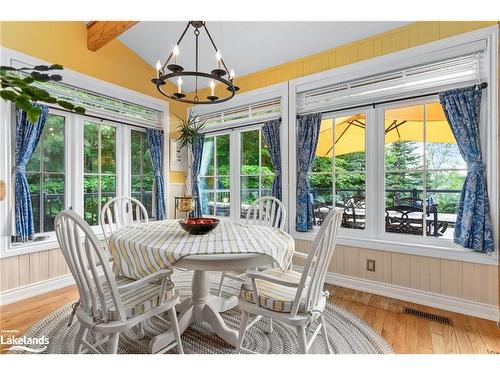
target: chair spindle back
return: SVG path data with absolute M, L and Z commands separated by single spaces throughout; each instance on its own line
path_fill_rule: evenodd
M 246 223 L 252 225 L 261 225 L 275 228 L 284 229 L 286 217 L 286 212 L 283 203 L 277 198 L 270 196 L 265 196 L 256 200 L 250 207 L 247 212 L 246 219 Z
M 94 318 L 106 321 L 109 316 L 109 310 L 113 306 L 120 320 L 126 320 L 126 314 L 118 290 L 117 284 L 105 250 L 86 221 L 73 211 L 62 211 L 55 218 L 55 230 L 57 238 L 65 259 L 75 280 L 80 296 L 81 307 L 85 313 Z
M 108 241 L 112 233 L 130 224 L 144 222 L 149 222 L 149 217 L 147 211 L 142 203 L 138 200 L 132 197 L 116 197 L 106 203 L 101 210 L 100 222 L 105 239 Z

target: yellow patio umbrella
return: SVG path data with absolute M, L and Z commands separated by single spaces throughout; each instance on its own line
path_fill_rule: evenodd
M 443 111 L 439 102 L 430 104 L 406 107 L 388 110 L 385 111 L 385 144 L 400 141 L 410 141 L 423 142 L 425 136 L 427 142 L 442 143 L 456 143 Z M 320 157 L 333 156 L 333 145 L 335 142 L 335 155 L 341 155 L 365 150 L 365 135 L 366 117 L 364 113 L 355 115 L 322 120 L 316 155 Z M 335 122 L 335 136 L 332 130 Z

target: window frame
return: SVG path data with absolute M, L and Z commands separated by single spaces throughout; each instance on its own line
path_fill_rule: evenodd
M 59 248 L 54 232 L 49 232 L 46 239 L 22 243 L 11 242 L 11 235 L 15 226 L 14 180 L 11 172 L 14 164 L 15 136 L 15 107 L 10 103 L 0 99 L 0 128 L 6 140 L 5 147 L 0 148 L 0 179 L 4 180 L 7 188 L 6 198 L 0 204 L 0 258 L 15 256 Z M 141 105 L 162 112 L 162 128 L 152 124 L 151 128 L 164 130 L 164 135 L 163 166 L 164 184 L 169 188 L 169 149 L 170 145 L 169 118 L 169 106 L 168 102 L 65 68 L 61 73 L 64 83 L 115 98 L 120 98 L 131 103 Z M 51 108 L 50 113 L 66 116 L 65 127 L 65 203 L 66 209 L 73 209 L 77 214 L 83 215 L 83 125 L 85 121 L 96 122 L 96 119 Z M 129 121 L 130 125 L 118 124 L 119 118 L 109 116 L 102 123 L 109 123 L 117 128 L 116 140 L 117 144 L 116 154 L 117 172 L 117 196 L 121 195 L 130 196 L 131 192 L 130 175 L 130 130 L 136 127 L 144 129 L 144 123 Z M 0 57 L 1 65 L 23 64 L 28 65 L 51 65 L 52 63 L 0 46 Z M 103 239 L 100 225 L 92 227 L 99 239 Z M 86 114 L 105 117 L 106 114 L 88 110 Z M 165 192 L 165 200 L 171 190 L 167 188 Z
M 55 172 L 45 171 L 42 165 L 45 163 L 42 161 L 44 158 L 43 146 L 45 141 L 43 133 L 46 129 L 44 126 L 37 148 L 40 144 L 42 147 L 40 155 L 40 163 L 38 172 L 26 170 L 26 174 L 29 179 L 29 175 L 38 175 L 40 178 L 40 191 L 39 195 L 40 201 L 40 228 L 42 227 L 42 223 L 44 223 L 44 216 L 42 213 L 44 212 L 44 208 L 42 204 L 43 199 L 44 178 L 45 176 L 58 175 L 64 175 L 64 199 L 63 206 L 66 207 L 67 205 L 66 189 L 66 185 L 68 181 L 67 175 L 66 148 L 66 128 L 67 116 L 64 115 L 63 112 L 56 111 L 51 109 L 48 114 L 48 116 L 52 115 L 62 117 L 64 118 L 63 135 L 64 151 L 63 159 L 63 163 L 64 163 L 62 172 Z M 39 232 L 35 232 L 35 236 L 51 236 L 54 231 L 41 231 Z
M 200 116 L 204 114 L 246 105 L 263 101 L 267 101 L 273 99 L 280 99 L 281 131 L 280 137 L 282 164 L 281 162 L 282 178 L 282 201 L 286 208 L 288 204 L 289 194 L 288 166 L 287 161 L 289 153 L 288 144 L 289 123 L 288 116 L 289 111 L 288 88 L 288 82 L 285 82 L 258 89 L 237 95 L 229 102 L 209 106 L 199 105 L 188 108 L 188 116 Z M 202 132 L 207 136 L 218 135 L 230 133 L 230 193 L 231 197 L 230 216 L 227 217 L 221 216 L 216 217 L 223 221 L 227 221 L 243 223 L 245 219 L 240 218 L 241 197 L 240 192 L 240 178 L 241 148 L 240 135 L 242 131 L 249 131 L 261 128 L 265 122 L 278 117 L 274 115 L 271 117 L 267 116 L 259 117 L 250 117 L 208 126 L 204 128 Z M 284 224 L 287 231 L 288 222 Z
M 83 126 L 87 124 L 98 125 L 98 147 L 97 164 L 98 172 L 95 173 L 91 172 L 85 172 L 85 167 L 83 162 L 83 183 L 86 176 L 90 176 L 97 177 L 98 181 L 97 197 L 98 201 L 97 224 L 90 226 L 94 228 L 100 227 L 100 216 L 103 205 L 101 201 L 102 197 L 102 178 L 108 176 L 115 176 L 115 197 L 121 196 L 121 187 L 119 181 L 121 175 L 120 171 L 121 167 L 118 162 L 120 158 L 118 154 L 119 134 L 121 127 L 117 124 L 110 121 L 102 121 L 98 122 L 87 117 L 84 117 Z M 115 173 L 103 173 L 102 168 L 102 133 L 101 128 L 103 126 L 113 127 L 115 130 Z M 82 200 L 85 206 L 85 191 L 82 189 Z M 85 217 L 85 208 L 83 205 L 83 217 Z M 83 142 L 85 139 L 85 130 L 84 132 Z
M 332 119 L 333 123 L 333 127 L 335 127 L 335 119 L 338 118 L 356 114 L 364 114 L 366 123 L 365 128 L 365 169 L 364 173 L 365 179 L 365 227 L 363 230 L 351 228 L 342 228 L 342 231 L 347 235 L 355 237 L 360 236 L 369 238 L 371 233 L 374 232 L 375 219 L 370 214 L 371 210 L 372 198 L 368 196 L 369 190 L 367 184 L 369 171 L 373 170 L 368 168 L 368 161 L 370 158 L 368 157 L 369 139 L 369 134 L 373 133 L 373 129 L 369 130 L 369 129 L 375 127 L 369 124 L 375 124 L 373 117 L 373 112 L 370 108 L 360 109 L 348 110 L 325 114 L 322 118 L 322 120 Z M 331 174 L 333 178 L 332 194 L 335 189 L 336 176 L 335 167 L 335 157 L 332 157 L 333 163 L 332 161 L 333 166 Z M 311 233 L 316 233 L 320 230 L 317 226 Z M 352 173 L 355 174 L 361 174 L 358 170 Z M 333 195 L 333 199 L 335 200 L 335 195 Z M 308 173 L 308 177 L 312 174 Z M 296 228 L 294 224 L 292 228 Z M 369 233 L 368 235 L 364 233 Z
M 356 238 L 345 228 L 340 229 L 338 244 L 350 246 L 369 248 L 402 253 L 487 264 L 498 264 L 498 173 L 497 169 L 498 149 L 497 109 L 498 105 L 497 92 L 498 79 L 497 74 L 498 30 L 493 26 L 409 49 L 292 80 L 289 86 L 290 125 L 289 138 L 289 165 L 290 187 L 289 222 L 290 232 L 295 239 L 311 241 L 315 239 L 315 232 L 296 232 L 295 227 L 296 209 L 295 205 L 296 189 L 296 142 L 295 131 L 296 125 L 297 97 L 298 93 L 344 80 L 346 76 L 353 80 L 364 76 L 380 74 L 402 68 L 410 63 L 430 62 L 445 58 L 450 54 L 455 54 L 462 44 L 486 40 L 484 77 L 489 85 L 483 92 L 481 115 L 481 145 L 487 173 L 488 185 L 495 242 L 495 251 L 491 254 L 477 253 L 454 244 L 452 240 L 437 238 L 426 238 L 422 235 L 422 241 L 418 241 L 411 235 L 411 241 L 400 235 L 382 233 L 383 221 L 383 212 L 379 207 L 385 207 L 384 196 L 385 183 L 384 162 L 384 132 L 368 126 L 366 134 L 367 140 L 367 202 L 367 230 L 371 221 L 377 226 L 366 231 L 356 231 Z M 383 124 L 383 111 L 379 105 L 375 109 L 367 105 L 365 113 L 376 117 L 377 124 Z M 397 102 L 397 106 L 402 106 L 411 101 L 402 100 Z M 371 184 L 375 184 L 376 189 L 370 189 Z M 424 101 L 429 103 L 430 94 Z M 407 92 L 402 97 L 411 96 Z M 362 113 L 363 107 L 356 110 Z M 367 100 L 377 101 L 375 97 Z M 452 87 L 460 87 L 459 84 Z
M 271 174 L 262 174 L 262 141 L 265 140 L 262 129 L 264 122 L 260 124 L 239 129 L 238 129 L 237 133 L 239 145 L 238 152 L 238 163 L 237 167 L 239 188 L 238 189 L 238 199 L 239 203 L 238 212 L 240 220 L 245 220 L 246 218 L 241 217 L 242 204 L 241 199 L 241 177 L 258 177 L 259 181 L 259 186 L 258 190 L 259 194 L 259 198 L 265 196 L 261 194 L 262 188 L 262 180 L 263 176 L 275 176 L 275 173 Z M 245 175 L 241 173 L 242 161 L 241 156 L 242 152 L 241 147 L 241 140 L 242 134 L 247 132 L 251 132 L 254 131 L 259 131 L 259 148 L 258 152 L 259 160 L 259 171 L 258 175 Z
M 378 169 L 381 182 L 378 183 L 377 205 L 378 209 L 376 211 L 377 216 L 376 221 L 378 223 L 377 232 L 381 240 L 397 242 L 407 238 L 414 244 L 428 245 L 430 241 L 436 247 L 448 248 L 452 250 L 466 251 L 460 246 L 455 244 L 452 239 L 439 237 L 397 234 L 385 231 L 385 201 L 386 181 L 385 177 L 386 173 L 385 168 L 385 134 L 382 135 L 382 144 L 377 141 L 377 153 L 382 155 L 378 161 L 381 165 Z M 379 127 L 378 128 L 378 133 L 384 133 L 385 117 L 385 111 L 393 109 L 424 105 L 439 102 L 439 95 L 433 95 L 425 98 L 410 100 L 405 100 L 384 105 L 378 106 L 376 110 Z M 425 139 L 424 142 L 423 165 L 421 169 L 414 171 L 418 173 L 428 174 L 429 170 L 426 165 L 426 159 L 425 157 L 426 151 L 425 147 L 427 142 Z M 424 193 L 426 190 L 426 181 L 424 178 L 422 182 Z M 486 123 L 481 122 L 481 131 L 484 132 Z M 431 168 L 431 172 L 436 171 Z
M 216 187 L 219 176 L 217 172 L 219 168 L 216 168 L 217 160 L 217 143 L 216 138 L 221 136 L 228 135 L 229 137 L 229 175 L 223 175 L 223 177 L 229 177 L 230 185 L 229 191 L 230 197 L 230 211 L 228 216 L 222 216 L 218 215 L 208 214 L 208 216 L 220 219 L 227 220 L 232 219 L 234 214 L 233 199 L 234 201 L 234 193 L 232 177 L 233 173 L 233 159 L 234 161 L 233 152 L 232 136 L 231 132 L 225 131 L 218 131 L 218 132 L 207 134 L 205 135 L 205 139 L 210 137 L 214 138 L 214 143 L 213 149 L 214 153 L 213 164 L 213 175 L 198 175 L 198 182 L 200 189 L 200 196 L 201 192 L 200 178 L 213 178 L 213 183 L 214 205 L 217 201 L 217 193 L 221 190 Z
M 132 161 L 131 152 L 128 153 L 130 160 L 130 172 L 129 176 L 130 190 L 130 196 L 133 197 L 132 184 L 132 177 L 141 177 L 141 186 L 145 185 L 144 184 L 144 179 L 145 175 L 143 171 L 144 169 L 144 161 L 141 157 L 141 175 L 132 175 Z M 155 206 L 155 189 L 154 174 L 154 170 L 153 175 L 152 198 L 152 202 L 151 213 L 148 212 L 149 218 L 150 220 L 156 218 Z M 129 127 L 130 139 L 130 146 L 132 143 L 132 131 L 134 131 L 142 133 L 142 136 L 146 138 L 147 143 L 147 135 L 145 129 L 136 127 Z M 147 192 L 149 191 L 142 190 L 141 193 Z M 136 198 L 140 201 L 144 204 L 140 199 Z M 141 147 L 142 150 L 142 144 Z M 131 151 L 131 146 L 130 149 Z M 147 211 L 147 206 L 146 209 Z M 153 170 L 153 166 L 152 169 Z

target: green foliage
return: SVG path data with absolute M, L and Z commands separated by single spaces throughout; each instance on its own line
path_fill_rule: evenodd
M 47 91 L 35 86 L 36 82 L 58 82 L 62 80 L 62 76 L 58 74 L 54 74 L 40 73 L 55 70 L 62 70 L 63 66 L 58 64 L 48 65 L 39 65 L 32 68 L 25 67 L 21 68 L 16 68 L 5 66 L 0 66 L 0 97 L 5 100 L 15 103 L 17 107 L 27 113 L 29 121 L 33 123 L 37 121 L 41 113 L 41 109 L 32 104 L 38 102 L 43 102 L 51 104 L 57 103 L 62 107 L 80 114 L 84 114 L 86 110 L 82 107 L 76 106 L 69 102 L 52 97 Z M 28 76 L 23 77 L 20 73 L 29 74 Z
M 188 119 L 187 121 L 176 115 L 175 115 L 179 120 L 180 124 L 179 127 L 180 137 L 176 140 L 180 142 L 180 147 L 182 148 L 193 144 L 198 137 L 200 136 L 200 132 L 203 128 L 205 126 L 205 122 L 200 122 L 198 116 L 193 117 Z

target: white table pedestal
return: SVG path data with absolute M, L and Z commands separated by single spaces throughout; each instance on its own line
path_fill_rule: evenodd
M 232 346 L 236 346 L 237 342 L 238 332 L 228 327 L 223 320 L 220 313 L 229 310 L 238 304 L 238 300 L 236 296 L 226 299 L 219 297 L 210 294 L 210 289 L 209 276 L 207 271 L 195 270 L 192 281 L 192 298 L 181 302 L 178 306 L 178 311 L 181 313 L 178 319 L 180 332 L 181 334 L 193 323 L 205 322 L 209 324 L 216 334 Z M 157 336 L 152 339 L 149 345 L 150 352 L 156 353 L 161 351 L 175 341 L 173 332 L 170 330 L 165 333 Z

